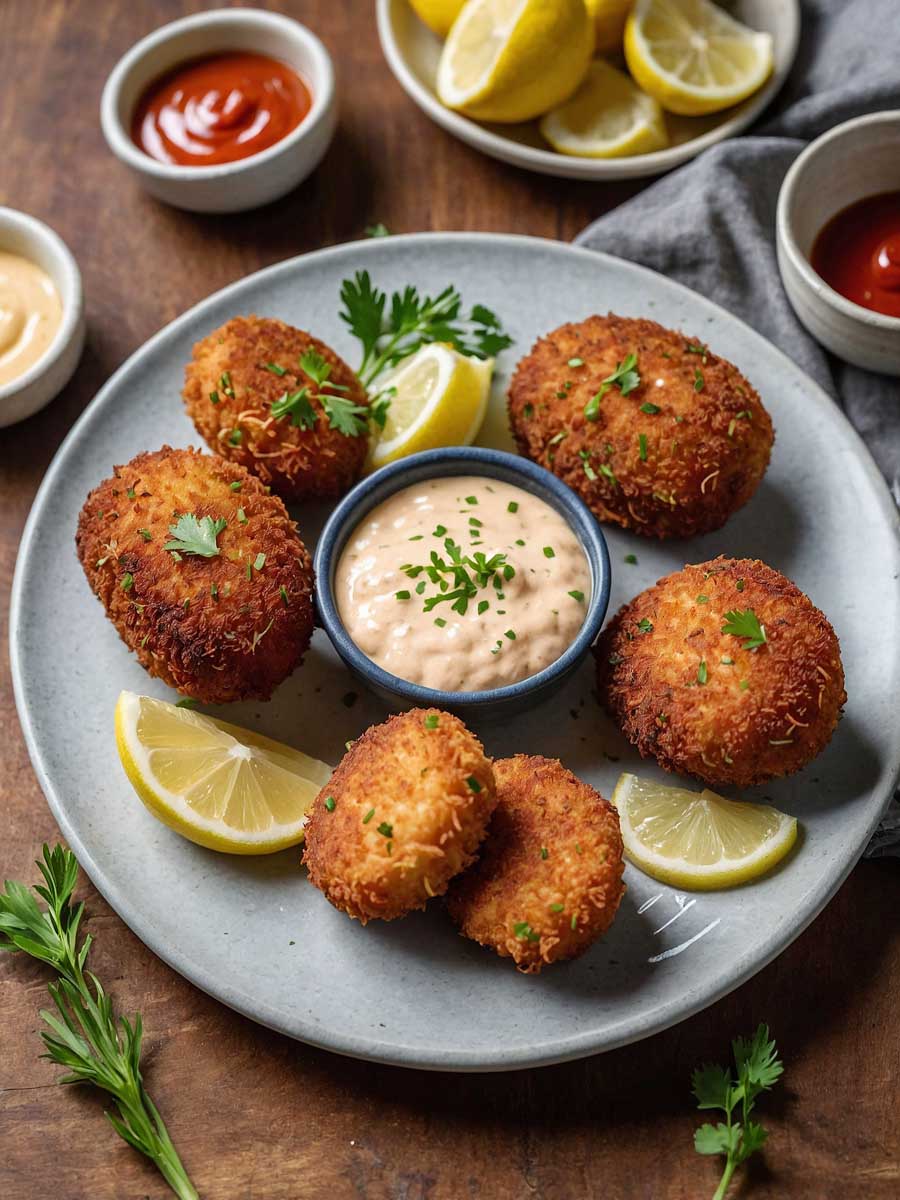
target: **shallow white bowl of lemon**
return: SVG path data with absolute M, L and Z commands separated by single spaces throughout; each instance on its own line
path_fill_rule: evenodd
M 663 173 L 691 159 L 709 146 L 744 131 L 766 107 L 781 87 L 793 63 L 799 39 L 800 13 L 798 0 L 722 0 L 721 8 L 745 25 L 771 37 L 773 68 L 765 84 L 741 103 L 706 116 L 664 115 L 666 148 L 655 149 L 654 115 L 639 107 L 635 122 L 650 128 L 637 128 L 636 148 L 648 151 L 620 157 L 580 157 L 554 150 L 539 125 L 536 119 L 514 124 L 475 121 L 445 106 L 438 97 L 438 73 L 443 41 L 419 19 L 408 0 L 377 0 L 378 31 L 385 58 L 399 83 L 416 105 L 441 127 L 479 151 L 507 163 L 541 174 L 592 181 L 636 178 Z
M 11 255 L 18 256 L 33 264 L 48 276 L 59 299 L 61 316 L 55 333 L 44 351 L 23 373 L 0 385 L 0 429 L 27 418 L 48 404 L 67 384 L 77 365 L 84 345 L 85 323 L 81 275 L 75 259 L 63 241 L 49 226 L 26 214 L 10 208 L 0 207 L 0 256 Z M 19 312 L 16 298 L 5 284 L 3 269 L 0 264 L 0 364 L 19 349 L 21 340 L 29 335 L 31 323 L 28 312 Z

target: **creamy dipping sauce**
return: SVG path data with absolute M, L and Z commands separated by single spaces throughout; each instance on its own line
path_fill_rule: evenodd
M 62 304 L 57 290 L 49 275 L 31 261 L 19 255 L 0 251 L 0 386 L 10 383 L 23 375 L 46 353 L 62 322 Z
M 338 562 L 335 578 L 336 603 L 349 636 L 369 658 L 387 671 L 410 682 L 445 691 L 486 691 L 530 677 L 555 662 L 569 647 L 583 624 L 591 591 L 591 570 L 578 538 L 566 520 L 544 501 L 516 486 L 483 476 L 455 476 L 427 480 L 403 489 L 373 509 L 352 534 Z

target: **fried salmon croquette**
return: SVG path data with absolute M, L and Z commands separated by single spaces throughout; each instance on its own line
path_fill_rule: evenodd
M 265 699 L 301 663 L 313 630 L 313 576 L 310 558 L 282 502 L 240 466 L 193 450 L 164 448 L 139 455 L 91 491 L 79 517 L 76 540 L 78 554 L 90 585 L 125 642 L 149 673 L 202 702 L 214 704 L 249 698 Z
M 448 897 L 448 911 L 464 935 L 514 961 L 519 971 L 536 974 L 547 964 L 580 956 L 611 926 L 623 894 L 623 848 L 617 812 L 602 796 L 555 760 L 537 756 L 519 755 L 494 762 L 498 802 L 476 866 L 452 884 Z
M 767 467 L 774 438 L 771 420 L 755 390 L 737 369 L 696 340 L 645 319 L 622 318 L 611 314 L 564 325 L 540 339 L 518 366 L 509 388 L 509 414 L 512 432 L 521 453 L 551 470 L 581 496 L 598 518 L 651 538 L 686 537 L 717 529 L 753 495 Z
M 596 648 L 600 699 L 631 743 L 667 770 L 691 775 L 711 786 L 748 787 L 798 771 L 816 757 L 830 741 L 846 699 L 838 640 L 828 620 L 791 581 L 758 560 L 719 558 L 672 573 L 625 605 L 603 632 Z
M 350 748 L 314 804 L 307 830 L 304 857 L 311 881 L 335 907 L 364 923 L 373 918 L 391 920 L 423 907 L 430 897 L 444 893 L 451 879 L 470 864 L 485 834 L 495 802 L 494 774 L 478 740 L 457 717 L 435 709 L 414 709 L 369 729 Z
M 344 494 L 360 476 L 368 447 L 368 396 L 354 372 L 331 348 L 311 335 L 279 320 L 252 316 L 234 318 L 196 344 L 186 371 L 183 398 L 191 419 L 212 450 L 248 469 L 288 502 L 317 497 L 335 497 Z

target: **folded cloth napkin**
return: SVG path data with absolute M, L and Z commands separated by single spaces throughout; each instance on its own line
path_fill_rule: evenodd
M 720 143 L 594 222 L 575 239 L 577 244 L 639 262 L 691 287 L 743 319 L 785 352 L 835 399 L 866 442 L 900 505 L 900 380 L 873 374 L 833 359 L 800 325 L 781 286 L 775 252 L 775 215 L 778 192 L 785 173 L 806 143 L 835 125 L 865 113 L 900 108 L 900 67 L 896 51 L 900 42 L 900 0 L 803 0 L 801 41 L 795 66 L 775 106 L 749 136 Z M 900 853 L 900 792 L 865 853 L 869 856 Z

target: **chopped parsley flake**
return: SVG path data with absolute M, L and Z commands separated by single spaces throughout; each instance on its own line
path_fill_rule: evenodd
M 369 823 L 373 817 L 375 813 L 375 809 L 371 808 L 363 818 L 361 823 L 365 824 Z
M 543 554 L 545 558 L 551 559 L 555 557 L 555 553 L 554 549 L 550 546 L 544 546 L 543 549 Z
M 439 716 L 436 714 L 428 714 L 424 719 L 424 725 L 426 729 L 433 730 L 439 727 Z
M 325 809 L 329 812 L 333 812 L 335 810 L 336 804 L 335 798 L 332 796 L 328 796 L 324 802 Z
M 513 924 L 513 931 L 516 938 L 533 942 L 540 942 L 540 936 L 535 933 L 528 922 L 517 922 Z
M 569 590 L 568 595 L 581 604 L 584 600 L 584 594 L 582 590 L 574 589 L 570 591 Z
M 482 785 L 476 777 L 472 776 L 467 778 L 466 782 L 469 788 L 473 793 L 477 794 L 482 791 Z
M 705 661 L 701 660 L 698 668 L 697 677 L 697 683 L 704 686 L 707 682 L 708 676 L 707 665 Z

